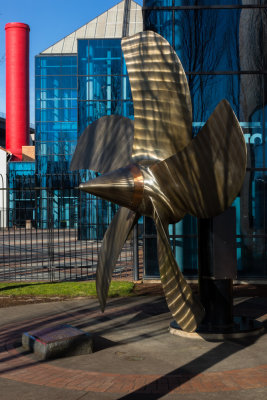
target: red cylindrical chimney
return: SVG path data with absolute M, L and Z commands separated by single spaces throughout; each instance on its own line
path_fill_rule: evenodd
M 17 161 L 22 160 L 22 146 L 27 146 L 29 143 L 29 33 L 30 29 L 27 24 L 14 22 L 6 24 L 5 28 L 6 32 L 6 149 L 10 151 L 13 155 L 12 161 Z

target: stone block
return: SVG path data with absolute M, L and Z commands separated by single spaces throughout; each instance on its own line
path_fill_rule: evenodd
M 80 330 L 67 324 L 60 325 L 48 328 L 30 331 L 22 334 L 22 346 L 25 350 L 33 352 L 35 357 L 40 360 L 44 360 L 66 356 L 71 356 L 85 354 L 89 354 L 93 352 L 93 338 L 91 334 Z

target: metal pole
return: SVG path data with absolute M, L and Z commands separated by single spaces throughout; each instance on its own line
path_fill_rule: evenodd
M 138 281 L 139 279 L 139 263 L 138 244 L 138 225 L 137 223 L 134 227 L 133 232 L 133 254 L 134 272 L 134 281 Z
M 214 332 L 219 331 L 224 331 L 233 327 L 233 279 L 236 275 L 235 240 L 235 209 L 231 208 L 218 217 L 207 219 L 200 219 L 198 222 L 198 245 L 199 267 L 199 286 L 200 298 L 206 312 L 205 317 L 200 328 L 202 330 Z

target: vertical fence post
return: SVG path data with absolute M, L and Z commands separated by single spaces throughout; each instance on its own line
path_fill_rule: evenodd
M 54 265 L 54 247 L 53 238 L 54 240 L 53 231 L 53 208 L 52 210 L 53 204 L 53 194 L 51 188 L 49 188 L 47 192 L 47 211 L 48 231 L 48 245 L 49 265 L 49 269 L 50 281 L 53 282 L 54 280 L 54 273 L 53 269 Z
M 133 234 L 133 253 L 134 271 L 134 281 L 138 281 L 139 279 L 139 266 L 138 241 L 138 225 L 137 223 L 134 227 Z

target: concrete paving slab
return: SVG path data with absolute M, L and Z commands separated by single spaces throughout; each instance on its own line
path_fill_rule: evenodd
M 0 310 L 0 400 L 4 389 L 5 396 L 3 400 L 25 399 L 20 396 L 16 398 L 20 386 L 28 395 L 27 400 L 44 398 L 54 399 L 95 400 L 115 399 L 120 400 L 145 399 L 177 399 L 190 400 L 201 399 L 222 400 L 226 398 L 230 400 L 262 400 L 267 398 L 267 336 L 265 332 L 258 337 L 220 342 L 208 342 L 171 336 L 168 330 L 171 317 L 164 299 L 160 297 L 141 297 L 124 299 L 110 299 L 104 315 L 100 310 L 96 300 L 79 300 L 12 307 Z M 94 333 L 94 354 L 83 355 L 42 362 L 38 362 L 19 345 L 22 332 L 66 323 L 84 331 Z M 267 298 L 243 298 L 236 300 L 235 313 L 239 315 L 241 311 L 247 315 L 261 320 L 266 328 L 267 324 Z
M 20 382 L 16 382 L 9 380 L 0 378 L 0 399 L 3 400 L 63 400 L 78 400 L 82 399 L 83 394 L 76 391 L 67 390 L 63 389 L 50 388 L 45 386 L 37 386 Z

